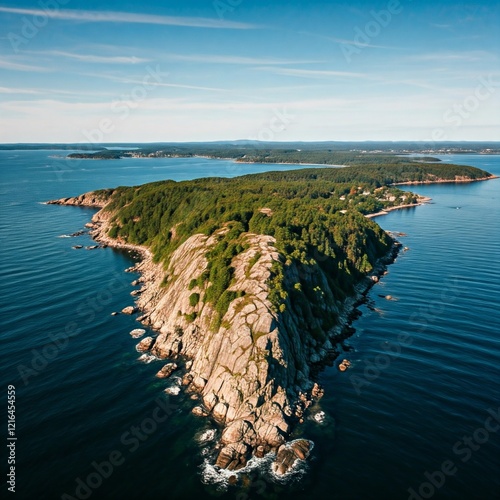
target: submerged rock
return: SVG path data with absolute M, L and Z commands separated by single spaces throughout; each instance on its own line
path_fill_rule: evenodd
M 146 331 L 147 330 L 138 328 L 139 329 L 133 329 L 130 333 L 130 335 L 134 338 L 139 338 L 143 336 L 146 332 Z
M 326 419 L 326 415 L 324 411 L 319 411 L 313 415 L 313 420 L 320 424 L 324 423 L 325 419 Z

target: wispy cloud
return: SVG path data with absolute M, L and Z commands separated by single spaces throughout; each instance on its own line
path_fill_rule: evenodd
M 0 58 L 0 69 L 4 69 L 20 71 L 41 72 L 49 71 L 46 68 L 34 65 L 20 63 L 4 58 Z
M 43 93 L 39 91 L 32 89 L 8 88 L 10 87 L 0 87 L 0 94 L 20 94 L 39 95 Z
M 168 98 L 151 98 L 141 102 L 137 112 L 164 111 L 211 111 L 231 113 L 246 112 L 257 114 L 261 111 L 272 111 L 276 109 L 289 109 L 306 111 L 317 110 L 322 112 L 335 109 L 348 109 L 354 105 L 359 104 L 360 100 L 354 99 L 328 98 L 324 99 L 306 99 L 295 101 L 278 100 L 264 103 L 236 100 L 225 100 L 212 102 L 205 100 L 180 99 Z M 30 101 L 14 100 L 1 104 L 5 110 L 27 113 L 39 112 L 47 109 L 64 113 L 79 112 L 88 114 L 109 112 L 109 102 L 98 101 L 94 102 L 70 102 L 62 100 L 45 98 Z
M 340 71 L 322 70 L 309 70 L 303 69 L 281 68 L 258 67 L 254 69 L 264 71 L 268 71 L 278 75 L 302 77 L 305 78 L 333 78 L 331 77 L 340 78 L 367 78 L 367 74 L 361 73 Z
M 154 87 L 165 87 L 198 90 L 217 92 L 224 92 L 227 90 L 222 88 L 200 86 L 185 84 L 171 83 L 148 81 L 147 85 Z M 144 85 L 144 80 L 106 74 L 94 73 L 80 73 L 81 76 L 100 78 L 127 85 Z
M 226 55 L 195 54 L 191 55 L 175 54 L 167 54 L 166 57 L 172 60 L 196 62 L 215 64 L 255 65 L 278 65 L 301 64 L 306 64 L 321 63 L 325 61 L 317 60 L 296 60 L 274 59 Z
M 209 91 L 216 92 L 225 92 L 227 89 L 220 88 L 197 86 L 185 84 L 164 83 L 160 82 L 150 82 L 149 85 L 156 87 L 165 87 L 186 89 L 197 90 Z M 137 84 L 141 85 L 144 83 L 140 80 L 126 80 L 122 83 L 126 83 Z
M 345 44 L 354 46 L 358 48 L 378 48 L 394 50 L 400 50 L 402 47 L 397 47 L 384 45 L 380 45 L 371 43 L 366 43 L 358 42 L 353 39 L 348 39 L 317 34 L 318 33 L 312 33 L 305 31 L 300 31 L 299 34 L 319 39 L 324 40 L 338 44 L 347 45 Z
M 69 58 L 77 60 L 81 62 L 113 64 L 135 64 L 149 62 L 151 59 L 140 58 L 133 56 L 105 56 L 73 53 L 61 51 L 47 51 L 43 52 L 32 52 L 32 54 L 53 56 Z
M 461 62 L 470 62 L 483 61 L 486 59 L 497 59 L 496 55 L 492 53 L 484 51 L 463 51 L 461 52 L 436 52 L 416 55 L 407 57 L 406 60 L 417 61 L 424 61 L 452 62 L 456 61 Z
M 61 9 L 52 11 L 39 9 L 0 7 L 0 12 L 23 15 L 40 16 L 58 20 L 94 22 L 146 24 L 157 25 L 166 25 L 218 29 L 254 29 L 258 27 L 252 24 L 216 19 L 196 17 L 168 16 L 137 13 L 110 11 L 72 10 L 65 10 Z

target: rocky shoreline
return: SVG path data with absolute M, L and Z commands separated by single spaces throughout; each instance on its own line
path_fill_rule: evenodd
M 126 312 L 140 314 L 138 320 L 158 334 L 140 340 L 136 350 L 166 361 L 159 373 L 162 378 L 168 378 L 174 370 L 181 375 L 183 388 L 199 401 L 192 413 L 213 419 L 221 428 L 220 438 L 215 446 L 213 460 L 217 467 L 236 471 L 243 468 L 252 456 L 261 457 L 271 452 L 275 454 L 272 470 L 281 476 L 292 470 L 297 462 L 308 458 L 313 445 L 308 439 L 289 440 L 291 433 L 298 429 L 310 407 L 322 397 L 324 390 L 316 382 L 317 374 L 327 365 L 332 365 L 341 353 L 340 343 L 354 332 L 351 325 L 359 305 L 364 302 L 369 289 L 376 283 L 396 257 L 401 246 L 396 240 L 388 254 L 378 264 L 371 274 L 358 283 L 354 294 L 342 303 L 331 302 L 331 311 L 338 319 L 337 325 L 327 333 L 326 341 L 316 340 L 300 331 L 293 309 L 283 314 L 274 311 L 269 301 L 267 281 L 272 263 L 281 258 L 274 246 L 274 239 L 269 236 L 246 234 L 248 249 L 234 259 L 235 283 L 231 288 L 242 295 L 231 303 L 220 327 L 214 331 L 210 326 L 214 312 L 209 305 L 203 303 L 204 288 L 191 283 L 206 269 L 205 253 L 215 244 L 222 230 L 217 231 L 211 236 L 193 235 L 174 252 L 167 268 L 153 260 L 153 253 L 144 246 L 133 245 L 111 238 L 107 235 L 111 213 L 105 210 L 106 201 L 90 193 L 77 197 L 47 202 L 51 204 L 101 208 L 92 218 L 90 234 L 100 245 L 135 251 L 142 259 L 128 271 L 141 273 L 136 283 L 142 287 L 134 293 L 135 304 Z M 249 263 L 258 253 L 259 257 L 249 272 Z M 304 270 L 291 268 L 291 274 L 299 275 Z M 324 278 L 324 289 L 328 286 Z
M 412 181 L 400 182 L 392 183 L 391 186 L 408 185 L 432 184 L 447 183 L 466 183 L 482 181 L 490 180 L 495 179 L 500 177 L 494 175 L 490 175 L 490 176 L 478 178 L 473 178 L 465 177 L 452 179 L 446 180 L 448 179 L 427 180 L 423 181 Z

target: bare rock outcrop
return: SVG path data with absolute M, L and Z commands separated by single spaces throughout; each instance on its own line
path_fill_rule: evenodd
M 112 193 L 112 191 L 104 193 L 105 192 L 91 192 L 80 195 L 76 197 L 64 198 L 55 200 L 51 200 L 47 202 L 47 204 L 58 205 L 65 205 L 85 207 L 102 208 L 108 203 L 109 197 Z
M 230 303 L 219 328 L 212 328 L 216 310 L 204 298 L 209 284 L 192 286 L 193 280 L 197 280 L 207 268 L 206 254 L 226 232 L 222 229 L 209 236 L 198 234 L 189 238 L 173 253 L 166 271 L 146 259 L 136 267 L 147 284 L 137 302 L 138 307 L 147 313 L 147 324 L 159 332 L 151 353 L 162 359 L 174 359 L 181 355 L 191 360 L 190 367 L 182 380 L 189 390 L 200 394 L 203 404 L 195 413 L 199 415 L 208 414 L 224 427 L 220 442 L 220 449 L 216 464 L 229 469 L 240 469 L 257 450 L 276 451 L 285 444 L 292 426 L 297 421 L 296 406 L 306 410 L 308 404 L 306 394 L 318 396 L 321 392 L 311 379 L 311 353 L 316 353 L 318 363 L 333 349 L 331 343 L 311 341 L 310 336 L 303 328 L 302 321 L 291 303 L 287 303 L 287 313 L 283 314 L 275 310 L 269 299 L 269 280 L 273 262 L 283 260 L 270 236 L 251 234 L 244 235 L 246 250 L 233 258 L 234 279 L 230 290 L 242 295 Z M 286 279 L 296 282 L 308 272 L 290 265 Z M 338 314 L 340 306 L 331 294 L 326 301 L 332 315 Z M 321 283 L 324 290 L 329 290 L 326 278 L 316 269 L 315 279 Z M 199 301 L 193 307 L 190 297 L 194 293 L 198 294 Z M 281 465 L 278 472 L 287 468 Z M 319 324 L 310 326 L 320 328 Z
M 142 314 L 140 320 L 158 333 L 157 337 L 144 337 L 137 346 L 137 351 L 150 353 L 168 362 L 156 376 L 167 377 L 178 367 L 174 360 L 183 360 L 182 386 L 200 397 L 193 414 L 203 417 L 209 416 L 223 427 L 215 465 L 232 470 L 242 469 L 252 455 L 260 456 L 273 450 L 276 454 L 275 472 L 282 475 L 292 468 L 296 460 L 308 458 L 312 444 L 305 440 L 287 442 L 290 431 L 302 418 L 314 399 L 319 399 L 324 392 L 315 382 L 315 373 L 322 362 L 337 354 L 333 345 L 341 330 L 341 324 L 355 301 L 341 303 L 335 296 L 320 266 L 285 263 L 271 236 L 246 233 L 241 236 L 244 250 L 232 258 L 233 279 L 230 288 L 235 297 L 221 318 L 206 296 L 210 283 L 201 277 L 208 268 L 207 254 L 224 236 L 229 228 L 222 227 L 210 235 L 196 234 L 188 238 L 170 255 L 168 267 L 155 263 L 149 250 L 111 239 L 107 234 L 111 214 L 104 209 L 94 215 L 92 237 L 111 246 L 136 248 L 145 258 L 132 269 L 141 273 L 141 293 L 136 300 L 136 307 Z M 323 319 L 310 314 L 308 324 L 304 324 L 303 304 L 295 302 L 288 295 L 281 310 L 276 310 L 269 298 L 272 266 L 279 261 L 284 271 L 284 284 L 288 290 L 303 282 L 312 283 L 322 299 L 316 302 L 322 309 L 323 317 L 340 318 L 339 322 L 326 329 Z M 366 278 L 365 288 L 373 284 L 372 279 Z M 78 196 L 79 201 L 64 204 L 87 203 Z M 87 201 L 96 200 L 90 194 Z

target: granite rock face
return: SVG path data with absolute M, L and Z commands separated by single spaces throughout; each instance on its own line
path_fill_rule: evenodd
M 208 414 L 223 427 L 216 465 L 233 470 L 241 468 L 256 450 L 276 451 L 286 443 L 291 427 L 311 402 L 311 393 L 314 386 L 310 371 L 312 359 L 319 363 L 333 347 L 328 340 L 321 346 L 299 327 L 301 322 L 290 303 L 283 314 L 275 311 L 269 299 L 268 282 L 273 262 L 283 260 L 274 245 L 275 240 L 268 235 L 245 234 L 246 250 L 233 258 L 234 280 L 230 290 L 245 294 L 231 302 L 219 328 L 212 328 L 215 312 L 212 305 L 203 301 L 208 284 L 189 289 L 191 281 L 198 278 L 207 268 L 206 254 L 223 234 L 225 230 L 219 230 L 209 237 L 201 234 L 192 236 L 173 253 L 166 274 L 157 265 L 145 260 L 137 266 L 147 284 L 137 303 L 138 307 L 146 313 L 145 322 L 160 333 L 150 351 L 161 359 L 174 359 L 180 355 L 192 360 L 188 373 L 183 376 L 188 389 L 201 395 L 204 412 L 197 411 L 199 415 Z M 293 465 L 293 461 L 285 460 L 275 471 L 284 473 Z M 289 280 L 297 281 L 299 270 L 289 265 Z M 331 315 L 339 315 L 339 306 L 331 296 Z M 196 292 L 200 298 L 195 307 L 190 304 L 190 295 Z M 325 277 L 323 285 L 328 286 Z

